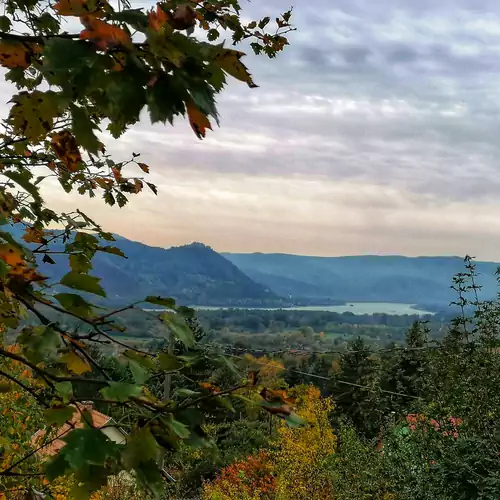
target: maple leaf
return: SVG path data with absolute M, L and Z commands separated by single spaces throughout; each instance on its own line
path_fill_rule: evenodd
M 89 16 L 82 16 L 80 19 L 85 28 L 80 34 L 80 39 L 84 40 L 88 40 L 95 44 L 100 50 L 107 50 L 107 49 L 121 46 L 128 47 L 132 47 L 132 41 L 128 33 L 118 26 L 113 25 Z
M 143 188 L 143 183 L 141 180 L 137 179 L 135 179 L 134 186 L 134 191 L 135 193 L 139 193 Z
M 84 373 L 93 370 L 88 362 L 73 351 L 69 351 L 60 358 L 60 361 L 66 364 L 69 370 L 78 375 L 80 375 Z
M 102 17 L 105 13 L 103 9 L 109 6 L 108 2 L 104 0 L 95 1 L 95 0 L 60 0 L 55 3 L 53 7 L 59 15 L 66 16 L 82 16 L 91 15 L 95 17 Z
M 27 141 L 35 143 L 43 139 L 52 128 L 54 119 L 60 112 L 56 93 L 52 91 L 43 92 L 37 90 L 30 93 L 26 92 L 21 92 L 12 98 L 14 105 L 10 110 L 9 121 L 16 133 L 26 137 Z
M 63 130 L 63 131 L 53 134 L 51 138 L 51 146 L 57 157 L 65 166 L 69 172 L 75 172 L 81 169 L 82 159 L 76 140 L 72 134 L 67 130 Z
M 26 263 L 22 254 L 21 250 L 13 245 L 9 244 L 0 244 L 0 259 L 4 260 L 5 263 L 13 268 L 17 268 L 21 266 L 24 267 Z
M 212 129 L 210 122 L 205 114 L 195 105 L 193 101 L 189 100 L 186 104 L 186 108 L 190 124 L 197 137 L 200 139 L 204 138 L 206 135 L 206 129 Z
M 31 64 L 33 56 L 43 50 L 41 46 L 34 44 L 11 42 L 2 42 L 0 44 L 0 65 L 10 69 L 15 69 L 19 68 L 23 69 L 27 69 Z
M 242 52 L 230 49 L 226 49 L 222 48 L 215 53 L 214 61 L 219 67 L 227 73 L 235 78 L 248 84 L 249 88 L 254 88 L 258 87 L 254 82 L 247 68 L 241 61 L 241 59 L 245 54 Z
M 158 31 L 162 29 L 168 21 L 169 17 L 167 13 L 161 8 L 160 4 L 157 4 L 156 11 L 154 8 L 148 12 L 148 21 L 149 27 L 155 31 Z
M 149 173 L 149 166 L 147 164 L 143 163 L 138 163 L 139 168 L 144 172 L 147 173 Z
M 44 232 L 41 230 L 31 227 L 29 227 L 25 229 L 25 233 L 22 239 L 28 243 L 43 243 L 44 239 Z
M 194 27 L 196 20 L 196 13 L 188 3 L 184 4 L 178 5 L 174 11 L 174 13 L 169 15 L 169 23 L 174 29 L 181 30 L 186 30 Z

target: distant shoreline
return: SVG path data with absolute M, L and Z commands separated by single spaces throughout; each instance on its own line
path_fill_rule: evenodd
M 193 305 L 189 306 L 200 311 L 233 310 L 264 311 L 277 311 L 281 310 L 286 311 L 328 312 L 340 314 L 351 313 L 354 315 L 370 315 L 381 314 L 401 316 L 403 315 L 416 316 L 433 316 L 435 312 L 419 309 L 417 305 L 413 304 L 385 302 L 349 302 L 342 305 L 325 306 L 325 305 L 312 306 L 278 307 L 265 307 L 227 306 L 213 306 Z M 151 309 L 147 311 L 160 312 L 165 309 Z

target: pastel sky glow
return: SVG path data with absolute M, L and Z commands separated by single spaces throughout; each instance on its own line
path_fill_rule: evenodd
M 109 208 L 100 201 L 62 194 L 59 188 L 46 189 L 45 198 L 54 209 L 69 210 L 80 207 L 101 222 L 104 228 L 145 243 L 165 247 L 200 240 L 220 251 L 281 252 L 321 255 L 367 254 L 444 255 L 473 255 L 482 259 L 500 260 L 500 4 L 494 0 L 295 0 L 293 20 L 299 31 L 290 35 L 291 46 L 275 60 L 248 56 L 246 62 L 260 88 L 252 90 L 234 80 L 219 101 L 221 127 L 199 142 L 185 121 L 179 120 L 174 128 L 150 125 L 147 116 L 118 141 L 111 142 L 108 149 L 124 160 L 135 150 L 152 169 L 150 180 L 159 186 L 158 197 L 144 192 L 123 209 Z M 243 0 L 245 17 L 252 18 L 287 10 L 292 0 L 253 0 L 248 4 Z M 0 83 L 1 111 L 4 115 L 11 88 Z M 152 2 L 132 2 L 133 6 L 149 6 Z

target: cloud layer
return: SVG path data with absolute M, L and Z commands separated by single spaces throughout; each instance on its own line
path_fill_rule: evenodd
M 260 88 L 253 91 L 235 81 L 220 99 L 221 126 L 204 141 L 198 142 L 185 122 L 173 128 L 149 125 L 147 117 L 111 148 L 120 156 L 141 150 L 144 161 L 153 167 L 152 180 L 160 186 L 160 195 L 134 198 L 132 206 L 122 211 L 104 209 L 98 204 L 48 191 L 45 197 L 62 209 L 83 205 L 113 231 L 145 242 L 165 246 L 201 240 L 220 250 L 245 251 L 277 251 L 329 255 L 365 253 L 456 254 L 474 253 L 479 257 L 500 260 L 500 165 L 500 6 L 494 0 L 312 0 L 299 2 L 294 9 L 294 22 L 299 30 L 290 36 L 291 46 L 274 61 L 248 56 L 247 61 Z M 245 3 L 245 17 L 273 14 L 290 7 L 287 1 Z

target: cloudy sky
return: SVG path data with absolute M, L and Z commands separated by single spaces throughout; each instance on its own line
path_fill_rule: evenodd
M 185 121 L 179 120 L 176 127 L 151 126 L 146 118 L 111 147 L 119 157 L 127 157 L 131 151 L 142 151 L 142 160 L 152 166 L 151 180 L 159 186 L 158 197 L 145 192 L 124 209 L 104 208 L 101 203 L 48 191 L 45 198 L 60 211 L 81 207 L 102 222 L 106 229 L 149 244 L 165 246 L 201 241 L 221 251 L 282 252 L 323 255 L 366 254 L 471 254 L 483 259 L 500 259 L 500 4 L 494 0 L 295 0 L 293 21 L 299 30 L 290 36 L 291 46 L 275 60 L 249 56 L 246 61 L 260 87 L 252 90 L 234 80 L 219 101 L 222 126 L 199 142 Z M 290 6 L 290 1 L 243 0 L 245 17 L 277 14 Z

